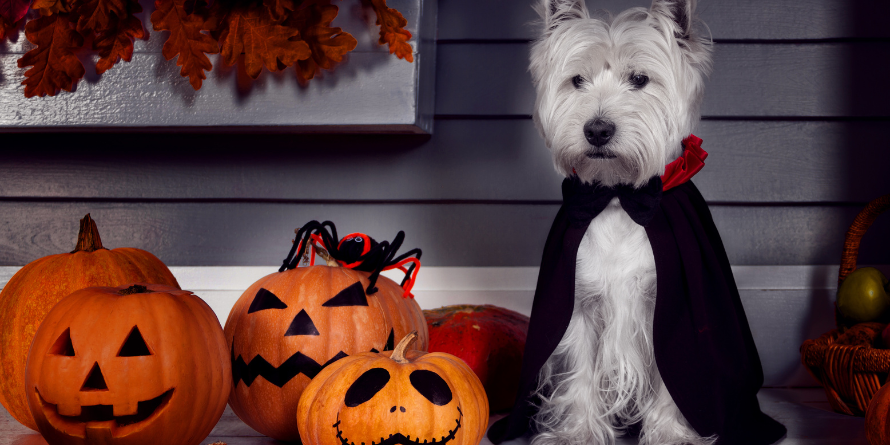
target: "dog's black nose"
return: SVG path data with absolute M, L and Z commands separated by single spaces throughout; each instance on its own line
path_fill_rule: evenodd
M 589 143 L 597 147 L 600 147 L 606 145 L 615 133 L 616 127 L 613 122 L 602 119 L 593 119 L 585 124 L 583 128 L 584 134 Z

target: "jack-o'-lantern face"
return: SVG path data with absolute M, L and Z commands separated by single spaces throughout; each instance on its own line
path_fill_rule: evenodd
M 161 415 L 170 403 L 176 388 L 173 384 L 165 385 L 152 375 L 160 371 L 153 362 L 157 361 L 137 325 L 134 325 L 126 336 L 118 340 L 120 344 L 117 352 L 104 357 L 105 349 L 86 346 L 94 342 L 113 343 L 109 336 L 97 331 L 94 336 L 84 335 L 78 338 L 78 344 L 83 346 L 75 349 L 71 334 L 71 328 L 66 329 L 55 341 L 44 357 L 44 371 L 34 390 L 48 421 L 58 428 L 76 433 L 82 432 L 86 436 L 87 430 L 106 429 L 114 436 L 122 437 L 147 427 L 153 419 Z M 74 374 L 69 378 L 58 378 L 59 371 Z M 78 381 L 77 374 L 81 376 L 82 385 L 71 387 L 70 383 Z M 102 364 L 107 368 L 103 373 Z
M 342 444 L 363 443 L 375 445 L 419 445 L 429 443 L 444 444 L 456 439 L 462 425 L 463 413 L 447 382 L 433 370 L 417 369 L 407 373 L 398 373 L 394 382 L 392 373 L 384 368 L 371 368 L 360 375 L 346 391 L 343 402 L 345 406 L 337 415 L 337 422 L 332 426 Z
M 482 384 L 469 367 L 457 357 L 442 353 L 427 353 L 407 350 L 414 334 L 410 334 L 391 351 L 378 353 L 362 353 L 342 359 L 321 372 L 306 389 L 299 403 L 297 418 L 303 445 L 349 445 L 363 443 L 367 445 L 419 445 L 423 444 L 478 445 L 488 421 L 488 403 Z
M 329 266 L 311 266 L 272 274 L 252 285 L 242 296 L 233 308 L 226 323 L 225 332 L 230 345 L 233 383 L 230 405 L 240 418 L 257 431 L 279 440 L 294 441 L 300 436 L 293 421 L 300 394 L 312 378 L 328 365 L 357 352 L 392 350 L 395 338 L 415 329 L 423 331 L 423 346 L 427 344 L 426 322 L 416 301 L 402 297 L 403 289 L 391 281 L 380 277 L 377 294 L 366 295 L 367 273 Z
M 121 288 L 90 288 L 79 291 L 66 298 L 59 312 L 55 307 L 37 334 L 30 353 L 26 380 L 30 389 L 29 405 L 42 434 L 47 437 L 65 437 L 61 443 L 103 443 L 119 439 L 131 443 L 139 437 L 150 443 L 209 433 L 224 408 L 231 380 L 226 358 L 226 347 L 218 321 L 209 306 L 187 291 L 175 291 L 165 286 L 150 285 L 137 292 L 120 294 Z M 203 410 L 194 410 L 195 401 L 200 401 Z

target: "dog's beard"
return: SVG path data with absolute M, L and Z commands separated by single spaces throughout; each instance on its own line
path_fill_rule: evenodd
M 633 185 L 639 187 L 647 183 L 653 176 L 663 174 L 669 152 L 674 153 L 672 141 L 677 141 L 675 146 L 679 149 L 679 132 L 672 131 L 667 127 L 665 119 L 655 109 L 648 113 L 631 110 L 620 110 L 606 114 L 605 117 L 615 123 L 618 130 L 608 143 L 599 147 L 592 145 L 584 136 L 583 126 L 590 115 L 585 109 L 572 116 L 563 116 L 552 123 L 553 127 L 546 133 L 548 145 L 552 152 L 556 169 L 565 176 L 576 175 L 586 183 L 597 182 L 610 186 L 621 183 Z

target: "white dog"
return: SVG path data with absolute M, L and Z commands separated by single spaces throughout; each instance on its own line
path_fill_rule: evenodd
M 557 171 L 566 177 L 577 176 L 582 182 L 641 187 L 653 177 L 664 173 L 665 165 L 682 154 L 682 141 L 698 123 L 704 78 L 710 70 L 710 39 L 697 33 L 693 17 L 695 0 L 655 0 L 650 9 L 632 8 L 612 18 L 591 18 L 583 0 L 544 0 L 537 6 L 544 23 L 544 35 L 532 45 L 530 69 L 537 92 L 535 122 L 553 156 Z M 653 351 L 652 327 L 656 285 L 655 260 L 644 227 L 633 222 L 616 198 L 591 222 L 581 242 L 577 256 L 574 311 L 568 329 L 539 375 L 540 408 L 533 418 L 538 432 L 531 444 L 611 444 L 631 426 L 640 427 L 640 444 L 713 444 L 714 437 L 700 437 L 686 421 L 660 378 Z
M 655 0 L 650 8 L 632 8 L 613 18 L 590 17 L 583 0 L 539 0 L 538 9 L 544 23 L 543 34 L 532 46 L 530 68 L 537 93 L 535 122 L 553 156 L 556 169 L 563 177 L 563 200 L 545 244 L 529 325 L 517 400 L 510 415 L 492 425 L 487 434 L 494 443 L 531 438 L 532 445 L 612 445 L 619 436 L 634 432 L 642 445 L 767 445 L 786 434 L 786 428 L 762 412 L 756 395 L 763 382 L 763 371 L 727 256 L 706 202 L 689 178 L 702 168 L 706 155 L 692 131 L 698 120 L 704 80 L 710 69 L 711 42 L 697 30 L 693 13 L 696 0 Z

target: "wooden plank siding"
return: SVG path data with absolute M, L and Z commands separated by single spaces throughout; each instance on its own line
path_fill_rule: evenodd
M 698 15 L 708 26 L 715 40 L 805 40 L 890 38 L 890 30 L 884 22 L 890 11 L 890 4 L 880 0 L 703 0 L 698 2 Z M 512 0 L 453 0 L 439 4 L 439 40 L 527 40 L 536 38 L 538 30 L 533 24 L 538 18 L 531 6 L 534 0 L 524 2 Z M 608 11 L 614 14 L 630 7 L 648 6 L 652 2 L 644 0 L 586 0 L 590 12 Z
M 434 266 L 520 267 L 538 266 L 546 235 L 558 207 L 556 203 L 471 202 L 467 203 L 242 202 L 38 201 L 0 201 L 3 237 L 0 241 L 0 265 L 22 265 L 46 255 L 71 251 L 75 243 L 79 219 L 89 211 L 97 223 L 106 247 L 138 247 L 148 250 L 170 265 L 279 265 L 289 249 L 296 228 L 313 219 L 335 221 L 341 234 L 359 231 L 381 240 L 392 240 L 399 229 L 407 233 L 405 248 L 419 247 L 424 251 L 423 264 Z M 802 206 L 718 205 L 711 209 L 732 264 L 759 265 L 839 264 L 844 231 L 859 209 L 849 206 Z M 888 238 L 885 223 L 881 222 L 865 238 L 860 254 L 861 263 L 886 264 Z
M 542 201 L 559 202 L 561 177 L 556 173 L 543 142 L 530 119 L 465 119 L 437 121 L 437 131 L 433 138 L 369 136 L 321 136 L 211 134 L 65 135 L 40 135 L 38 145 L 25 151 L 7 151 L 0 159 L 0 196 L 19 199 L 266 200 L 319 201 Z M 887 123 L 878 121 L 708 121 L 701 122 L 698 133 L 710 155 L 706 167 L 693 180 L 708 201 L 722 203 L 860 203 L 887 186 L 887 145 L 881 142 L 887 131 Z M 7 147 L 31 147 L 36 138 L 32 133 L 3 135 Z M 261 145 L 262 149 L 248 151 L 243 148 Z M 111 142 L 125 144 L 123 150 Z
M 706 84 L 701 114 L 706 118 L 750 118 L 803 117 L 822 118 L 890 116 L 890 89 L 863 85 L 858 73 L 881 73 L 890 70 L 890 42 L 803 43 L 787 44 L 763 43 L 715 43 L 713 72 Z M 470 115 L 527 116 L 533 113 L 535 95 L 528 70 L 528 42 L 444 43 L 439 45 L 436 114 L 466 116 Z

